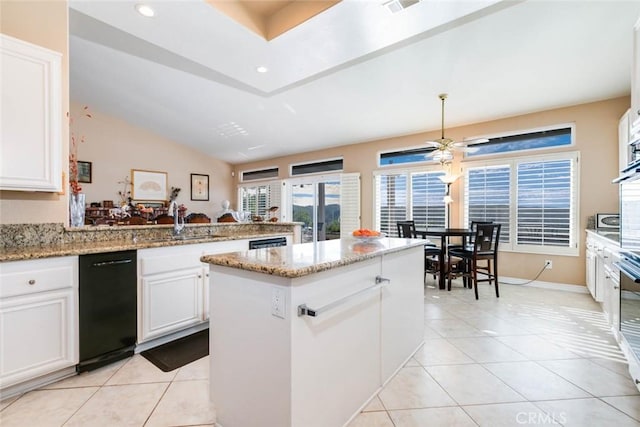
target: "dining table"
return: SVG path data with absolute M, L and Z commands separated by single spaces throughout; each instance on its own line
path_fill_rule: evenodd
M 471 236 L 474 232 L 469 228 L 442 228 L 428 227 L 425 229 L 416 228 L 415 232 L 416 236 L 425 239 L 429 237 L 440 237 L 441 241 L 440 247 L 441 251 L 439 258 L 439 289 L 445 289 L 445 281 L 448 269 L 446 263 L 448 239 L 451 237 L 461 237 L 463 246 L 466 242 L 466 238 Z

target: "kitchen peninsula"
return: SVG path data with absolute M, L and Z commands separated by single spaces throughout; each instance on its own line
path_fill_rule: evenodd
M 414 239 L 383 238 L 371 241 L 345 239 L 203 256 L 200 261 L 210 264 L 210 310 L 211 398 L 220 424 L 226 426 L 341 426 L 350 421 L 423 343 L 424 305 L 424 244 Z

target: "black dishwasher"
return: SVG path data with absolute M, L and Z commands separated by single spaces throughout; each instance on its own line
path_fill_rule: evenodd
M 286 246 L 287 242 L 285 237 L 278 237 L 274 238 L 268 238 L 257 240 L 253 240 L 249 241 L 249 249 L 257 249 L 262 248 L 277 247 Z
M 80 255 L 79 261 L 79 363 L 76 367 L 77 372 L 89 371 L 133 355 L 136 341 L 137 319 L 137 296 L 136 283 L 137 255 L 135 250 L 85 255 Z

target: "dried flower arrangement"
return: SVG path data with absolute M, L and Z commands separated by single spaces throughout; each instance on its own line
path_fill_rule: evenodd
M 78 137 L 73 130 L 74 118 L 67 112 L 67 116 L 69 120 L 70 136 L 69 165 L 69 178 L 70 190 L 72 194 L 78 194 L 82 189 L 78 181 L 78 159 L 77 155 L 78 143 L 82 143 L 85 141 L 84 134 Z M 90 118 L 92 117 L 88 110 L 88 106 L 83 106 L 83 116 Z

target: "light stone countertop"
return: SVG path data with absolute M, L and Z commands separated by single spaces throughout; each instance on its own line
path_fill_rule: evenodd
M 615 229 L 605 229 L 599 228 L 601 229 L 586 229 L 586 231 L 600 237 L 606 238 L 616 245 L 619 245 L 620 241 L 620 234 L 619 230 Z
M 147 240 L 137 239 L 135 243 L 133 239 L 128 241 L 122 240 L 63 243 L 57 244 L 28 246 L 16 248 L 3 249 L 0 253 L 0 262 L 25 260 L 64 256 L 69 256 L 120 251 L 183 245 L 246 239 L 259 239 L 287 235 L 292 233 L 282 232 L 280 233 L 249 233 L 243 234 L 202 236 L 202 237 L 182 239 L 163 238 Z
M 256 272 L 288 278 L 297 278 L 342 266 L 377 257 L 387 253 L 397 252 L 412 247 L 424 245 L 424 240 L 418 239 L 384 238 L 365 242 L 350 238 L 312 243 L 308 243 L 278 247 L 256 249 L 252 250 L 213 255 L 206 255 L 201 257 L 201 261 L 209 264 Z

